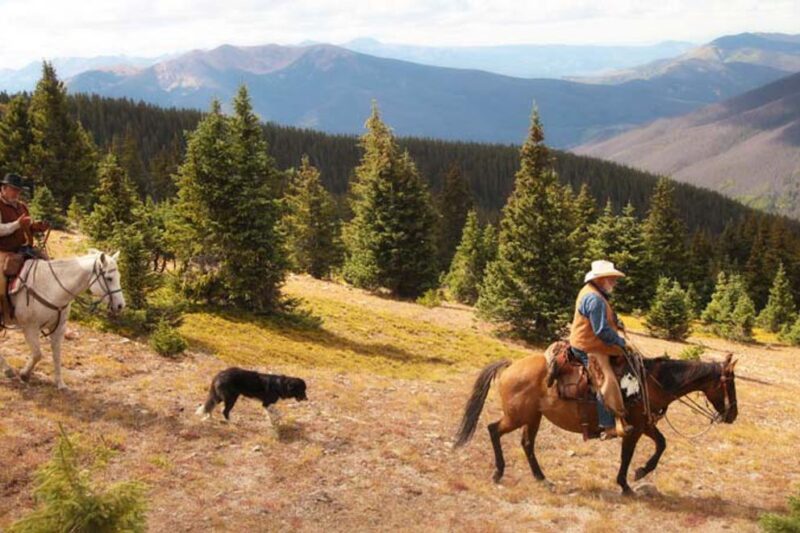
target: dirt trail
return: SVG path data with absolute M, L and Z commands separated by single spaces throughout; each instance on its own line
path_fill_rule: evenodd
M 800 379 L 796 374 L 800 353 L 797 349 L 734 345 L 705 339 L 711 359 L 731 349 L 741 358 L 737 372 L 775 384 L 738 383 L 740 414 L 735 425 L 716 427 L 695 442 L 686 442 L 664 427 L 669 446 L 657 471 L 637 486 L 638 498 L 622 499 L 614 481 L 620 452 L 618 443 L 583 443 L 578 435 L 566 434 L 544 423 L 537 444 L 538 459 L 555 488 L 551 490 L 532 479 L 515 433 L 503 439 L 508 465 L 502 485 L 491 483 L 492 455 L 488 438 L 482 428 L 468 447 L 453 453 L 451 439 L 478 367 L 457 370 L 437 380 L 390 378 L 376 374 L 287 364 L 271 365 L 266 359 L 260 369 L 303 376 L 308 382 L 310 402 L 280 404 L 283 419 L 275 432 L 256 401 L 241 400 L 233 412 L 233 423 L 224 425 L 218 412 L 212 422 L 203 422 L 193 415 L 213 374 L 227 365 L 211 355 L 193 352 L 177 362 L 159 357 L 141 344 L 79 327 L 80 339 L 65 343 L 65 378 L 71 390 L 62 394 L 53 387 L 47 354 L 30 385 L 0 379 L 0 529 L 31 508 L 32 473 L 50 454 L 60 421 L 70 431 L 101 439 L 117 451 L 106 474 L 109 480 L 137 477 L 149 485 L 149 523 L 151 531 L 396 530 L 643 530 L 682 531 L 686 529 L 755 531 L 758 514 L 783 508 L 787 494 L 800 484 L 797 443 L 800 438 Z M 477 330 L 470 311 L 462 308 L 430 310 L 360 294 L 347 304 L 370 306 L 422 321 L 434 320 L 453 329 Z M 341 297 L 341 288 L 301 278 L 290 281 L 289 292 Z M 10 333 L 0 347 L 13 365 L 20 368 L 25 348 L 20 334 Z M 677 353 L 683 346 L 636 335 L 636 342 L 650 354 Z M 492 392 L 481 420 L 481 427 L 498 416 L 498 401 Z M 643 440 L 633 465 L 640 465 L 654 448 Z M 698 427 L 683 412 L 674 417 L 688 429 Z

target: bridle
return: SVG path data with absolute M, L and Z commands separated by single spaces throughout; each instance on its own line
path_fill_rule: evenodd
M 702 405 L 694 399 L 684 396 L 680 396 L 670 393 L 673 398 L 689 408 L 692 411 L 701 416 L 709 421 L 709 426 L 699 433 L 695 435 L 689 436 L 685 435 L 674 426 L 666 415 L 666 408 L 664 409 L 663 416 L 666 421 L 676 434 L 689 440 L 691 440 L 703 435 L 715 424 L 725 420 L 730 412 L 736 405 L 737 401 L 731 401 L 728 383 L 733 382 L 734 378 L 726 373 L 725 368 L 725 364 L 720 362 L 720 376 L 712 390 L 721 387 L 723 391 L 724 399 L 724 408 L 721 413 L 717 411 L 708 408 L 708 404 Z M 666 392 L 666 388 L 651 374 L 647 376 L 652 379 L 662 390 Z
M 79 295 L 68 289 L 61 281 L 53 268 L 51 260 L 36 260 L 24 277 L 19 278 L 20 287 L 25 289 L 28 304 L 32 298 L 47 308 L 57 312 L 57 317 L 49 331 L 41 330 L 42 334 L 46 337 L 51 335 L 60 324 L 63 313 L 74 299 L 78 299 Z M 66 304 L 59 307 L 45 298 L 28 284 L 28 277 L 32 274 L 35 280 L 36 271 L 41 261 L 47 264 L 53 277 L 60 288 L 73 298 Z M 95 283 L 99 283 L 103 293 L 96 305 L 108 298 L 108 308 L 111 309 L 114 294 L 122 292 L 122 288 L 116 289 L 111 289 L 106 278 L 107 275 L 117 271 L 117 268 L 108 269 L 102 268 L 99 257 L 93 262 L 92 274 L 87 289 L 91 288 Z

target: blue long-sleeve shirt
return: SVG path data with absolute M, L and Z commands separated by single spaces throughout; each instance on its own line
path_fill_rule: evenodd
M 609 318 L 607 315 L 605 302 L 602 297 L 595 293 L 588 293 L 582 299 L 578 308 L 578 312 L 589 319 L 590 323 L 595 334 L 600 340 L 609 345 L 618 345 L 625 348 L 625 341 L 609 324 Z M 611 319 L 616 321 L 616 316 L 612 316 Z

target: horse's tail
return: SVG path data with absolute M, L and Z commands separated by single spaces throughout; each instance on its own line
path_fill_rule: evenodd
M 457 448 L 467 443 L 472 437 L 475 431 L 480 414 L 482 410 L 492 382 L 499 372 L 511 365 L 511 361 L 505 359 L 490 364 L 482 370 L 474 384 L 472 393 L 466 405 L 459 429 L 453 447 Z
M 206 400 L 204 404 L 199 407 L 196 412 L 197 415 L 209 415 L 213 411 L 216 406 L 222 399 L 216 390 L 216 380 L 214 380 L 210 386 L 208 395 Z

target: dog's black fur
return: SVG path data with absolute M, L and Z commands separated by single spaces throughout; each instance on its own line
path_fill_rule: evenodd
M 218 403 L 224 402 L 223 414 L 227 421 L 231 410 L 240 395 L 261 400 L 263 407 L 267 408 L 280 399 L 294 398 L 298 401 L 307 400 L 306 393 L 306 384 L 303 379 L 279 375 L 267 374 L 231 367 L 217 374 L 212 381 L 207 399 L 204 404 L 197 410 L 198 414 L 210 415 Z

